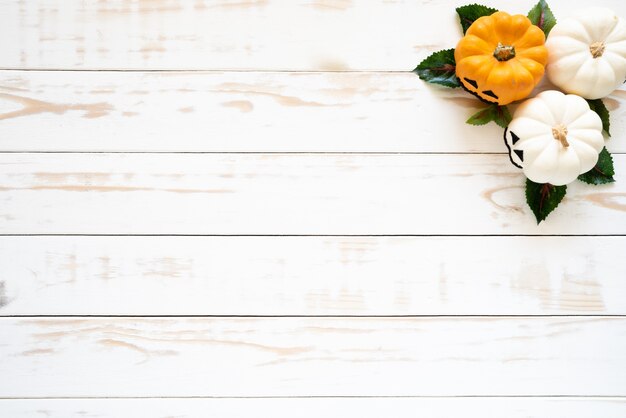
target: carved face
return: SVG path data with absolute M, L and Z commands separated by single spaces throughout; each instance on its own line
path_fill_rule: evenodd
M 509 150 L 511 161 L 517 166 L 523 169 L 525 176 L 536 183 L 549 183 L 553 185 L 564 185 L 573 181 L 580 175 L 592 169 L 598 161 L 598 156 L 604 146 L 604 139 L 602 133 L 602 123 L 598 115 L 590 109 L 586 101 L 577 95 L 566 95 L 558 91 L 544 91 L 535 97 L 524 101 L 517 109 L 505 133 L 505 142 Z
M 520 15 L 511 16 L 504 12 L 497 12 L 489 16 L 485 16 L 478 19 L 471 25 L 455 49 L 456 74 L 465 89 L 486 102 L 504 105 L 527 97 L 543 77 L 548 57 L 544 34 L 541 29 L 533 25 L 527 17 Z

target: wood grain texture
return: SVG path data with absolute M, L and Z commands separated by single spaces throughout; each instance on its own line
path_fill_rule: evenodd
M 317 152 L 506 152 L 502 129 L 494 124 L 478 127 L 465 124 L 466 119 L 484 105 L 464 91 L 428 86 L 411 73 L 283 73 L 89 72 L 35 72 L 1 71 L 0 76 L 0 151 L 106 151 Z M 610 107 L 613 137 L 607 144 L 612 152 L 626 152 L 626 91 L 618 90 L 604 101 Z M 551 88 L 547 83 L 541 89 Z
M 462 3 L 439 0 L 401 0 L 373 2 L 369 0 L 193 0 L 107 1 L 87 0 L 44 0 L 36 2 L 7 0 L 0 3 L 0 14 L 3 24 L 0 30 L 0 67 L 23 69 L 43 68 L 80 69 L 260 69 L 340 71 L 345 70 L 411 70 L 423 58 L 435 50 L 455 47 L 461 34 L 454 8 Z M 551 5 L 557 17 L 566 17 L 572 9 L 588 6 L 585 0 L 553 0 Z M 502 0 L 491 4 L 509 12 L 526 14 L 534 2 Z M 614 9 L 618 15 L 626 16 L 626 6 L 622 0 L 604 0 L 601 5 Z
M 297 398 L 280 399 L 119 399 L 97 400 L 92 399 L 16 400 L 0 400 L 0 409 L 12 418 L 64 418 L 78 416 L 87 416 L 93 418 L 123 418 L 140 417 L 163 418 L 204 418 L 208 416 L 226 418 L 256 417 L 260 415 L 277 418 L 357 417 L 376 418 L 391 416 L 398 418 L 413 418 L 417 416 L 429 418 L 449 418 L 455 416 L 474 418 L 562 418 L 623 418 L 626 413 L 626 400 L 622 398 L 576 398 L 572 399 L 554 398 L 375 398 Z
M 555 214 L 538 227 L 525 202 L 523 176 L 504 155 L 270 155 L 132 154 L 0 154 L 0 232 L 4 234 L 271 234 L 331 234 L 336 235 L 369 234 L 445 234 L 626 234 L 626 155 L 615 155 L 617 183 L 598 187 L 577 183 L 568 186 L 568 195 Z
M 626 266 L 619 261 L 626 243 L 626 116 L 623 89 L 608 97 L 618 184 L 599 187 L 573 184 L 562 207 L 538 228 L 523 199 L 523 175 L 508 163 L 498 126 L 474 128 L 463 123 L 480 105 L 464 93 L 425 85 L 408 71 L 432 51 L 455 46 L 460 34 L 453 6 L 446 0 L 232 0 L 9 0 L 0 2 L 0 272 L 0 417 L 246 416 L 307 417 L 327 416 L 456 417 L 622 418 L 626 413 Z M 558 18 L 589 2 L 553 0 L 551 6 Z M 497 3 L 499 8 L 524 13 L 533 5 L 507 0 Z M 626 16 L 624 1 L 606 0 L 603 4 Z
M 0 237 L 0 315 L 479 315 L 626 314 L 626 264 L 618 262 L 626 245 L 626 237 L 200 237 Z
M 481 395 L 543 395 L 626 396 L 626 318 L 487 318 L 268 318 L 180 318 L 0 319 L 0 376 L 0 397 L 262 396 L 432 396 Z

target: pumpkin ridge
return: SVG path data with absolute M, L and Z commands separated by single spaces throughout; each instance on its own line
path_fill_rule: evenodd
M 618 54 L 614 51 L 611 50 L 614 48 L 616 48 L 616 45 L 618 45 L 617 48 L 620 48 L 619 44 L 626 44 L 626 40 L 625 39 L 621 39 L 619 40 L 613 41 L 605 40 L 605 43 L 607 52 L 611 51 L 612 52 L 615 54 Z M 623 48 L 623 47 L 624 46 L 620 47 Z
M 525 16 L 520 14 L 511 16 L 511 25 L 510 30 L 513 38 L 512 42 L 516 42 L 524 36 L 532 25 L 531 21 Z
M 522 121 L 525 123 L 535 123 L 539 124 L 541 129 L 547 129 L 551 127 L 553 125 L 550 123 L 548 123 L 542 120 L 539 120 L 533 117 L 525 116 L 519 116 L 516 118 L 518 121 Z M 533 135 L 533 137 L 545 134 L 545 132 L 541 132 L 541 134 Z
M 570 81 L 574 79 L 577 79 L 580 75 L 580 73 L 590 65 L 591 61 L 584 61 L 578 68 L 574 74 L 570 79 Z
M 519 65 L 527 72 L 530 78 L 530 89 L 529 94 L 533 89 L 543 77 L 545 73 L 544 67 L 538 67 L 531 62 L 533 61 L 529 59 L 530 63 L 526 61 L 527 59 L 523 58 L 518 61 Z
M 561 45 L 554 51 L 549 55 L 558 56 L 569 55 L 573 53 L 577 53 L 582 52 L 587 48 L 588 48 L 589 44 L 580 39 L 572 37 L 561 36 L 555 35 L 553 40 L 551 37 L 551 42 L 561 42 L 559 43 L 568 42 L 573 42 L 578 45 L 575 46 L 581 51 L 569 52 L 565 50 L 568 46 L 567 45 L 563 46 Z
M 617 74 L 614 67 L 618 67 L 622 65 L 626 62 L 626 58 L 621 56 L 617 53 L 613 51 L 607 46 L 607 48 L 602 58 L 606 61 L 608 61 L 609 65 L 614 72 L 614 76 L 615 76 L 617 80 Z M 626 41 L 624 41 L 624 48 L 626 51 Z M 626 76 L 620 78 L 626 78 Z
M 517 89 L 520 92 L 513 97 L 515 97 L 514 101 L 522 99 L 527 96 L 531 92 L 534 87 L 535 83 L 535 77 L 531 71 L 524 65 L 520 59 L 518 59 L 510 65 L 514 67 L 518 70 L 510 72 L 513 76 L 513 80 Z M 522 79 L 526 77 L 526 80 Z
M 493 85 L 500 87 L 499 92 L 494 92 L 498 97 L 497 101 L 500 103 L 509 103 L 515 100 L 515 89 L 511 89 L 511 82 L 513 79 L 512 75 L 513 73 L 511 66 L 504 62 L 498 62 L 489 73 L 485 84 L 490 86 Z M 507 81 L 506 85 L 498 80 L 505 80 Z M 485 92 L 484 85 L 481 92 Z
M 611 79 L 615 80 L 616 76 L 616 74 L 613 68 L 610 64 L 606 62 L 606 58 L 598 63 L 598 66 L 603 68 L 602 70 L 598 69 L 598 71 L 606 71 L 605 77 L 598 77 L 595 80 L 593 88 L 595 89 L 599 88 L 599 84 L 603 83 L 605 79 L 609 79 L 610 78 L 606 76 L 610 71 L 611 76 L 610 77 Z
M 547 66 L 548 60 L 548 56 L 547 51 L 544 47 L 540 46 L 536 46 L 529 48 L 523 48 L 519 49 L 516 58 L 520 59 L 529 60 L 541 65 L 543 67 Z
M 552 141 L 536 155 L 532 162 L 524 167 L 525 170 L 534 170 L 539 164 L 539 166 L 544 164 L 542 160 L 547 158 L 551 156 L 555 159 L 555 155 L 558 156 L 560 146 L 561 145 L 554 141 Z M 554 166 L 546 173 L 544 173 L 544 177 L 547 179 L 553 178 L 558 168 L 558 164 L 554 164 Z M 549 181 L 544 180 L 536 182 L 544 183 L 548 183 Z
M 572 72 L 568 74 L 569 76 L 565 78 L 560 78 L 559 83 L 553 82 L 555 84 L 571 83 L 578 75 L 582 68 L 586 63 L 584 55 L 586 52 L 581 51 L 574 54 L 570 54 L 569 56 L 565 57 L 560 60 L 555 62 L 552 66 L 554 68 L 554 64 L 561 65 L 560 61 L 564 59 L 576 62 L 581 62 L 578 66 L 578 70 Z M 576 94 L 576 92 L 570 91 L 572 93 Z M 566 64 L 570 64 L 567 61 Z
M 566 164 L 558 164 L 554 175 L 561 181 L 555 183 L 567 184 L 576 179 L 577 175 L 574 176 L 568 173 L 568 168 Z M 567 156 L 566 158 L 570 158 L 569 162 L 575 162 L 577 167 L 576 172 L 580 172 L 581 166 L 581 162 L 580 158 L 576 152 L 570 148 L 566 148 L 561 150 L 560 161 L 564 160 L 564 157 Z
M 470 56 L 480 55 L 484 55 L 488 54 L 493 50 L 493 46 L 485 40 L 475 35 L 466 35 L 467 42 L 463 43 L 459 49 L 458 53 L 466 58 Z M 467 46 L 467 44 L 471 45 L 471 48 Z M 470 51 L 467 50 L 470 49 Z
M 588 134 L 592 132 L 597 132 L 597 129 L 593 128 L 578 128 L 569 126 L 568 128 L 573 138 L 577 138 L 582 135 Z M 604 138 L 603 136 L 601 141 L 598 141 L 603 145 L 604 143 Z
M 572 138 L 577 141 L 580 141 L 579 137 L 588 135 L 593 132 L 598 132 L 597 129 L 590 128 L 586 128 L 580 129 L 570 127 L 569 131 Z M 598 144 L 596 151 L 601 150 L 604 146 L 604 138 L 602 134 L 598 134 Z M 583 144 L 588 145 L 594 149 L 594 146 L 587 142 L 583 141 Z
M 606 44 L 606 38 L 610 37 L 613 33 L 618 25 L 619 25 L 620 21 L 619 19 L 615 19 L 612 23 L 611 26 L 606 28 L 605 31 L 604 36 L 601 37 L 605 39 L 598 39 L 594 41 L 600 41 Z
M 573 126 L 575 126 L 577 121 L 583 117 L 587 114 L 590 108 L 587 102 L 582 99 L 577 101 L 576 105 L 569 106 L 563 114 L 560 122 L 567 126 L 570 132 L 574 130 Z M 574 101 L 571 102 L 574 103 Z
M 465 36 L 471 35 L 476 36 L 481 39 L 492 39 L 494 36 L 494 32 L 493 23 L 491 17 L 493 16 L 482 16 L 473 23 L 468 29 Z
M 624 42 L 624 39 L 619 39 L 616 41 L 610 40 L 615 36 L 620 37 L 619 36 L 626 28 L 617 28 L 617 24 L 613 29 L 605 38 L 604 42 L 607 44 L 613 44 L 621 42 Z M 621 27 L 622 26 L 626 25 L 626 24 L 621 24 Z
M 486 82 L 487 77 L 492 70 L 494 65 L 498 62 L 493 57 L 486 55 L 474 55 L 463 58 L 459 61 L 457 61 L 457 66 L 456 70 L 457 76 L 460 74 L 464 74 L 464 78 L 468 78 L 476 81 L 479 86 Z M 472 74 L 472 68 L 477 68 Z
M 540 106 L 544 110 L 538 114 L 534 113 L 532 118 L 541 117 L 541 122 L 545 124 L 549 129 L 557 123 L 554 114 L 548 105 L 542 100 L 535 103 L 534 102 L 534 106 Z
M 597 130 L 602 128 L 602 122 L 597 114 L 591 114 L 594 116 L 589 116 L 589 113 L 584 113 L 586 114 L 581 115 L 575 119 L 568 123 L 568 128 L 573 131 L 584 130 Z
M 510 36 L 511 18 L 509 14 L 501 11 L 498 15 L 494 14 L 492 15 L 493 19 L 494 37 L 497 45 L 499 43 L 510 45 L 512 40 Z
M 595 130 L 591 130 L 581 132 L 581 130 L 573 130 L 572 141 L 575 144 L 583 144 L 593 150 L 593 152 L 598 153 L 604 148 L 605 144 L 604 137 Z M 586 141 L 580 138 L 584 138 L 585 136 L 589 139 Z M 590 137 L 594 138 L 593 142 L 589 140 Z M 593 132 L 597 132 L 597 136 L 593 133 Z M 576 149 L 580 148 L 577 145 Z
M 571 145 L 578 151 L 582 151 L 582 149 L 587 148 L 587 151 L 598 154 L 599 151 L 593 147 L 593 146 L 586 142 L 579 139 L 577 135 L 570 135 L 572 136 L 567 139 L 569 140 Z
M 563 57 L 557 57 L 555 61 L 551 64 L 553 68 L 555 64 L 560 66 L 564 65 L 562 60 L 567 60 L 566 64 L 571 66 L 570 61 L 574 62 L 578 66 L 579 70 L 585 62 L 586 58 L 585 57 L 586 52 L 581 50 Z M 557 72 L 560 81 L 557 83 L 553 81 L 554 84 L 565 83 L 569 83 L 577 76 L 577 72 L 567 74 L 562 71 Z M 552 75 L 554 76 L 554 71 L 552 71 Z M 566 78 L 564 74 L 567 76 Z
M 592 41 L 593 43 L 593 38 L 589 32 L 587 28 L 587 27 L 577 20 L 573 20 L 574 23 L 576 23 L 580 30 L 581 28 L 585 35 L 586 35 L 586 39 L 582 41 L 586 44 L 587 48 Z M 566 34 L 565 36 L 572 36 L 567 34 Z M 573 32 L 570 29 L 569 33 Z
M 603 143 L 599 150 L 594 148 L 589 144 L 581 140 L 576 137 L 572 137 L 571 141 L 579 159 L 581 168 L 585 168 L 580 170 L 584 172 L 588 171 L 596 165 L 598 156 L 600 151 L 605 147 Z M 582 153 L 587 153 L 591 156 L 592 164 L 584 164 L 584 162 L 581 158 L 580 154 L 584 154 Z
M 538 28 L 534 26 L 530 26 L 524 34 L 520 38 L 515 41 L 515 46 L 521 50 L 528 49 L 533 47 L 544 46 L 545 42 L 545 36 L 542 31 Z
M 561 39 L 554 39 L 550 41 L 552 46 L 549 53 L 549 63 L 559 62 L 565 59 L 571 59 L 572 57 L 580 55 L 582 59 L 585 58 L 588 52 L 588 44 L 584 43 L 579 40 L 575 40 L 579 45 L 572 48 L 566 44 L 565 45 Z M 567 39 L 567 41 L 574 41 L 574 39 Z
M 603 56 L 604 60 L 603 61 L 604 65 L 609 68 L 612 74 L 614 80 L 618 80 L 617 81 L 626 79 L 626 72 L 625 70 L 624 75 L 621 76 L 617 73 L 612 61 L 612 60 L 608 58 L 611 57 L 616 54 L 612 52 L 607 50 Z M 626 58 L 624 58 L 623 61 L 626 62 Z

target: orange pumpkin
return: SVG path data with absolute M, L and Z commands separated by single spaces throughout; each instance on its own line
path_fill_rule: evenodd
M 527 97 L 543 77 L 548 56 L 548 52 L 545 46 L 545 35 L 540 28 L 532 24 L 528 18 L 522 15 L 510 15 L 504 12 L 497 12 L 489 16 L 480 17 L 468 29 L 465 36 L 459 42 L 455 50 L 456 74 L 464 88 L 484 101 L 504 105 Z

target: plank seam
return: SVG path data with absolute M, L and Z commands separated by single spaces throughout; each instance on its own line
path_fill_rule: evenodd
M 305 151 L 47 151 L 10 150 L 6 151 L 0 151 L 0 155 L 5 154 L 74 154 L 82 155 L 99 154 L 110 154 L 115 155 L 119 154 L 174 155 L 184 154 L 199 155 L 285 155 L 343 155 L 388 156 L 415 155 L 470 155 L 474 156 L 481 155 L 499 155 L 504 156 L 509 155 L 505 152 L 428 152 L 406 151 Z M 626 152 L 612 152 L 611 155 L 626 155 Z
M 93 318 L 97 319 L 120 318 L 138 319 L 143 318 L 155 319 L 164 318 L 179 318 L 183 319 L 188 318 L 217 318 L 221 319 L 236 318 L 285 319 L 310 318 L 315 319 L 319 318 L 340 319 L 395 319 L 413 319 L 448 318 L 452 319 L 457 318 L 488 319 L 492 318 L 505 319 L 511 318 L 512 319 L 527 318 L 531 319 L 540 318 L 584 318 L 607 319 L 626 319 L 626 314 L 492 314 L 438 314 L 374 315 L 306 315 L 295 314 L 275 315 L 263 314 L 259 315 L 253 314 L 211 314 L 207 315 L 197 314 L 162 314 L 130 315 L 122 314 L 116 315 L 106 314 L 59 314 L 49 315 L 45 314 L 41 315 L 33 314 L 9 314 L 7 315 L 0 315 L 0 319 L 41 318 L 45 319 L 52 318 L 62 319 L 69 318 Z
M 504 238 L 511 237 L 596 237 L 600 238 L 613 237 L 626 237 L 626 234 L 127 234 L 111 233 L 112 234 L 93 233 L 2 233 L 0 237 L 196 237 L 200 238 L 217 237 L 241 237 L 250 238 L 277 237 L 294 238 L 298 237 L 313 238 L 349 238 L 353 237 L 364 238 L 417 238 L 440 237 L 470 238 L 478 238 L 483 237 L 487 238 L 500 237 Z
M 45 151 L 35 150 L 31 151 L 27 150 L 9 150 L 5 151 L 0 151 L 0 154 L 83 154 L 87 155 L 92 154 L 158 154 L 156 155 L 169 154 L 175 155 L 180 154 L 198 154 L 202 155 L 207 154 L 244 155 L 344 155 L 378 155 L 385 156 L 390 155 L 394 156 L 399 155 L 504 155 L 508 155 L 507 153 L 499 152 L 434 152 L 392 151 L 372 151 L 368 152 L 356 151 Z M 614 152 L 612 155 L 621 154 Z
M 139 400 L 156 399 L 262 399 L 440 399 L 463 398 L 494 399 L 526 398 L 545 399 L 613 399 L 621 401 L 626 401 L 626 395 L 573 395 L 553 394 L 551 395 L 442 395 L 353 395 L 337 396 L 329 395 L 323 396 L 319 395 L 279 396 L 146 396 L 142 397 L 138 396 L 118 397 L 105 396 L 101 397 L 89 397 L 91 396 L 80 397 L 0 397 L 0 401 L 25 400 L 115 400 L 135 399 Z
M 78 69 L 60 68 L 34 68 L 2 67 L 0 72 L 6 71 L 17 72 L 111 72 L 115 73 L 119 72 L 140 73 L 215 73 L 219 74 L 224 73 L 255 73 L 268 74 L 275 73 L 279 74 L 288 73 L 313 74 L 325 74 L 329 73 L 334 74 L 368 74 L 372 73 L 389 74 L 412 74 L 413 70 L 378 70 L 374 69 L 340 70 L 303 70 L 281 69 L 186 69 L 166 68 L 162 69 L 152 68 L 141 69 L 135 68 L 126 69 L 116 68 L 99 69 L 95 68 L 82 68 Z

